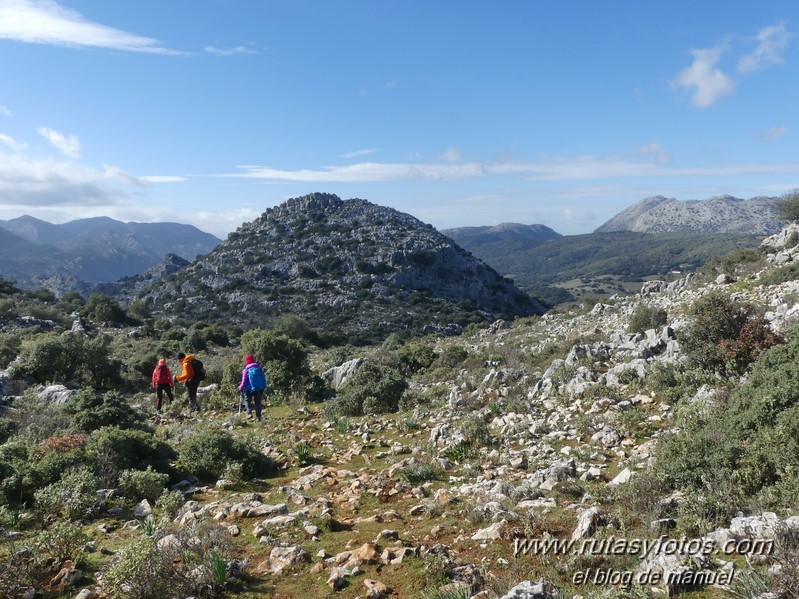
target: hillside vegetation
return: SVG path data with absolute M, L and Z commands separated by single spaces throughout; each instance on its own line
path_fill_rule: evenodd
M 677 232 L 650 234 L 627 231 L 567 236 L 542 241 L 513 238 L 503 238 L 497 241 L 454 238 L 463 247 L 507 277 L 511 278 L 521 289 L 551 305 L 556 305 L 586 296 L 607 297 L 618 293 L 627 294 L 633 286 L 637 289 L 644 278 L 661 278 L 694 271 L 712 259 L 721 257 L 737 249 L 755 248 L 763 238 L 747 234 L 698 233 Z
M 107 296 L 69 294 L 57 300 L 49 291 L 26 291 L 0 280 L 0 383 L 4 403 L 0 427 L 0 597 L 341 597 L 640 598 L 675 595 L 693 598 L 797 596 L 799 432 L 799 279 L 799 227 L 791 226 L 758 250 L 733 255 L 684 278 L 647 282 L 636 295 L 537 316 L 470 325 L 461 335 L 391 336 L 377 346 L 317 346 L 323 331 L 288 313 L 268 327 L 233 329 L 203 321 L 154 318 L 142 302 L 123 307 Z M 181 385 L 175 402 L 156 413 L 149 375 L 160 356 L 174 369 L 177 351 L 197 353 L 209 373 L 200 394 L 201 412 L 189 416 Z M 261 359 L 273 389 L 261 424 L 240 413 L 237 388 L 247 352 Z

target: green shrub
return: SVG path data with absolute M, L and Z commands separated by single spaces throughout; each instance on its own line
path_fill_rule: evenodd
M 30 377 L 39 383 L 58 382 L 74 386 L 101 387 L 109 387 L 120 382 L 121 363 L 110 358 L 110 338 L 103 336 L 88 338 L 76 333 L 67 333 L 62 335 L 50 334 L 41 335 L 23 345 L 19 356 L 8 371 L 12 379 L 24 379 Z
M 148 465 L 146 470 L 125 470 L 121 472 L 119 479 L 119 486 L 126 497 L 138 501 L 142 499 L 146 499 L 151 502 L 155 502 L 162 494 L 169 480 L 169 475 L 164 473 L 154 471 L 151 466 Z
M 38 534 L 35 541 L 35 546 L 44 560 L 54 563 L 57 568 L 66 560 L 70 560 L 77 565 L 81 564 L 85 552 L 84 548 L 89 538 L 78 525 L 63 520 L 59 520 L 48 525 L 46 529 Z
M 495 444 L 496 440 L 492 434 L 488 425 L 480 415 L 475 414 L 471 414 L 464 419 L 462 426 L 462 432 L 464 437 L 464 441 L 468 444 L 477 447 L 482 447 Z
M 243 439 L 234 437 L 225 430 L 217 428 L 209 428 L 195 431 L 180 442 L 178 450 L 178 466 L 205 481 L 213 481 L 221 478 L 229 461 L 241 463 L 243 474 L 248 477 L 262 476 L 273 470 L 274 465 L 261 451 L 254 439 Z
M 151 468 L 157 472 L 173 475 L 174 470 L 170 463 L 177 458 L 177 454 L 170 444 L 155 437 L 151 432 L 135 429 L 124 429 L 114 426 L 107 426 L 92 432 L 86 451 L 96 471 L 104 483 L 113 485 L 121 471 Z
M 366 414 L 377 414 L 398 411 L 400 399 L 407 388 L 407 382 L 398 371 L 390 367 L 366 361 L 361 367 L 338 391 L 335 399 L 329 403 L 328 407 L 334 414 L 356 416 Z
M 783 221 L 789 223 L 794 223 L 799 222 L 799 189 L 795 189 L 783 195 L 775 204 L 778 217 Z
M 155 505 L 155 509 L 161 512 L 163 516 L 166 520 L 172 520 L 178 515 L 185 502 L 185 498 L 182 492 L 178 490 L 172 491 L 165 489 L 156 500 Z
M 133 408 L 122 394 L 116 391 L 101 392 L 91 389 L 82 389 L 64 406 L 64 413 L 70 416 L 72 429 L 77 431 L 90 432 L 106 426 L 115 426 L 123 429 L 140 427 L 145 419 L 143 414 Z
M 730 372 L 742 374 L 763 350 L 782 341 L 781 337 L 769 329 L 765 320 L 754 312 L 752 307 L 734 300 L 722 292 L 713 291 L 695 302 L 690 311 L 692 321 L 680 336 L 681 347 L 693 365 L 704 370 L 724 374 Z
M 227 582 L 228 564 L 233 553 L 229 534 L 226 529 L 209 522 L 200 521 L 190 526 L 163 533 L 174 535 L 169 543 L 158 546 L 158 535 L 144 538 L 125 547 L 118 560 L 111 564 L 104 576 L 104 590 L 109 596 L 127 599 L 156 599 L 161 597 L 222 596 Z
M 627 326 L 628 331 L 632 333 L 642 333 L 650 329 L 657 329 L 667 324 L 667 312 L 661 308 L 656 308 L 643 304 L 639 304 L 631 316 Z
M 66 448 L 62 451 L 58 450 L 48 450 L 37 445 L 28 443 L 20 439 L 0 446 L 0 493 L 11 501 L 21 504 L 31 502 L 36 491 L 48 485 L 58 482 L 65 473 L 71 469 L 80 467 L 86 463 L 86 457 L 82 447 Z
M 62 516 L 72 520 L 90 515 L 97 501 L 96 493 L 99 481 L 90 470 L 83 468 L 68 472 L 58 481 L 38 490 L 34 494 L 35 505 L 45 516 Z
M 470 355 L 467 350 L 460 346 L 451 345 L 446 347 L 445 347 L 437 357 L 437 366 L 445 368 L 454 368 L 464 363 Z
M 762 353 L 745 382 L 727 399 L 710 406 L 698 406 L 681 411 L 678 419 L 679 433 L 662 438 L 657 451 L 657 470 L 673 488 L 704 491 L 709 476 L 734 482 L 734 487 L 719 503 L 734 508 L 757 497 L 778 499 L 789 494 L 780 492 L 783 486 L 796 487 L 796 473 L 799 469 L 799 336 L 788 343 L 772 347 Z M 728 497 L 737 497 L 738 505 Z
M 430 346 L 419 342 L 409 342 L 402 346 L 397 351 L 397 355 L 401 372 L 408 377 L 431 366 L 436 358 L 436 354 Z

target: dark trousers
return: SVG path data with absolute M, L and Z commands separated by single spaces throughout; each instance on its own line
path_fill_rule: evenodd
M 200 408 L 197 402 L 197 390 L 201 381 L 188 380 L 185 384 L 186 386 L 190 410 L 199 411 Z
M 256 417 L 260 421 L 261 419 L 264 390 L 254 390 L 249 392 L 245 392 L 245 407 L 248 415 L 252 414 L 254 408 Z
M 162 404 L 163 393 L 166 392 L 170 404 L 174 400 L 172 392 L 171 385 L 167 384 L 158 384 L 156 387 L 156 408 L 159 412 L 161 410 Z

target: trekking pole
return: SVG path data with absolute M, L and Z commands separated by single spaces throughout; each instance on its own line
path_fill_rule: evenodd
M 240 420 L 241 410 L 242 404 L 244 396 L 243 392 L 239 394 L 238 409 L 238 417 Z

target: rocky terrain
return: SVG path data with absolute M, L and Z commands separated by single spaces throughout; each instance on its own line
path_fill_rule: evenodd
M 292 199 L 239 228 L 211 252 L 157 286 L 136 296 L 150 307 L 154 313 L 223 322 L 248 327 L 267 324 L 281 314 L 292 314 L 305 319 L 313 326 L 344 338 L 376 340 L 393 332 L 403 334 L 416 331 L 459 330 L 468 323 L 544 313 L 541 303 L 518 290 L 512 283 L 453 243 L 449 238 L 411 216 L 361 199 L 342 200 L 335 195 L 319 193 Z
M 181 500 L 171 513 L 161 501 L 115 500 L 119 493 L 108 489 L 95 519 L 83 523 L 88 559 L 64 562 L 43 590 L 56 597 L 159 596 L 158 579 L 168 575 L 183 584 L 192 578 L 197 596 L 465 598 L 652 597 L 685 593 L 685 597 L 790 597 L 796 578 L 796 545 L 784 545 L 799 533 L 795 494 L 774 502 L 774 512 L 750 505 L 748 512 L 721 517 L 724 502 L 740 501 L 711 470 L 699 473 L 712 483 L 701 491 L 662 488 L 651 471 L 679 454 L 657 453 L 664 442 L 679 435 L 680 423 L 700 421 L 723 402 L 734 404 L 728 393 L 758 379 L 759 373 L 712 375 L 686 395 L 678 380 L 665 381 L 664 372 L 677 377 L 688 356 L 683 339 L 696 317 L 691 307 L 718 294 L 758 307 L 769 330 L 790 337 L 799 319 L 799 281 L 791 274 L 799 257 L 799 227 L 792 226 L 765 241 L 760 261 L 728 264 L 727 271 L 645 283 L 638 295 L 515 321 L 502 320 L 459 336 L 431 336 L 414 342 L 434 350 L 435 361 L 409 375 L 409 388 L 398 413 L 339 417 L 322 404 L 272 406 L 262 424 L 243 418 L 218 384 L 204 388 L 200 399 L 211 409 L 187 419 L 179 404 L 153 415 L 150 396 L 136 399 L 162 438 L 179 440 L 203 430 L 219 430 L 256 444 L 275 467 L 270 475 L 244 480 L 234 466 L 211 480 L 189 476 L 171 487 Z M 363 348 L 337 367 L 329 368 L 333 354 L 320 352 L 312 362 L 340 390 L 367 362 L 389 360 L 386 347 Z M 21 552 L 32 513 L 24 510 L 3 526 Z M 637 332 L 629 328 L 642 307 L 666 315 L 663 325 Z M 142 548 L 165 559 L 158 576 L 149 576 L 133 558 Z M 58 405 L 70 390 L 40 388 L 37 401 Z M 197 561 L 192 548 L 200 546 L 223 562 Z M 5 377 L 3 395 L 19 395 L 21 383 Z
M 760 235 L 771 235 L 779 231 L 781 226 L 774 203 L 780 198 L 770 197 L 757 197 L 744 200 L 726 195 L 703 200 L 687 200 L 681 201 L 660 196 L 646 198 L 624 210 L 595 230 L 595 232 L 631 231 L 646 233 L 687 232 L 742 233 Z

